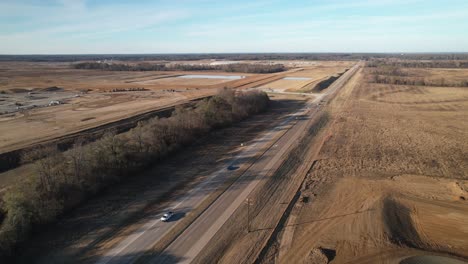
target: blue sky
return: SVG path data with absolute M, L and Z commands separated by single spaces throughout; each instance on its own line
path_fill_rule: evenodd
M 0 0 L 0 54 L 66 54 L 119 53 L 173 53 L 268 52 L 468 52 L 468 0 L 433 1 L 429 0 L 360 0 L 300 1 L 268 0 L 251 1 L 245 0 L 226 1 L 216 0 L 161 0 L 157 1 L 143 0 L 138 1 L 124 0 Z

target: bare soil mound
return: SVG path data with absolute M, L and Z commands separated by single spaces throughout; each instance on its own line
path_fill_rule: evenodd
M 64 88 L 62 88 L 55 86 L 51 86 L 53 87 L 41 88 L 37 88 L 33 89 L 34 91 L 39 92 L 59 92 L 64 91 Z
M 322 248 L 316 248 L 312 250 L 311 250 L 307 259 L 305 262 L 306 263 L 321 264 L 325 264 L 329 263 L 329 259 L 327 256 L 324 252 Z
M 13 89 L 8 89 L 8 92 L 13 93 L 25 93 L 30 92 L 30 90 L 23 88 L 11 88 Z
M 398 261 L 403 258 L 413 256 L 417 253 L 426 255 L 435 252 L 446 254 L 456 257 L 467 258 L 468 236 L 468 202 L 459 199 L 460 195 L 466 195 L 465 191 L 460 187 L 466 185 L 466 180 L 438 179 L 431 177 L 415 175 L 404 175 L 385 179 L 368 179 L 352 177 L 345 177 L 338 181 L 329 191 L 317 196 L 314 203 L 304 204 L 300 215 L 296 221 L 293 241 L 291 249 L 286 255 L 284 260 L 295 262 L 314 263 L 309 261 L 311 249 L 323 247 L 337 250 L 333 261 L 337 263 L 379 263 L 383 260 L 391 259 Z
M 402 244 L 410 247 L 417 248 L 422 248 L 422 243 L 420 237 L 413 224 L 414 224 L 411 218 L 412 209 L 400 203 L 396 200 L 392 198 L 388 197 L 383 201 L 383 219 L 391 239 L 394 243 L 398 244 Z

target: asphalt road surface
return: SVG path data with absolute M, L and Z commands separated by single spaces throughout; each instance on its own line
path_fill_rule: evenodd
M 211 175 L 189 192 L 172 203 L 166 211 L 175 211 L 174 221 L 162 222 L 159 219 L 164 212 L 151 218 L 140 228 L 108 251 L 99 259 L 98 264 L 114 263 L 134 263 L 142 253 L 148 250 L 173 228 L 178 219 L 191 212 L 212 193 L 207 189 L 212 190 L 221 185 L 232 172 L 229 168 L 241 166 L 240 162 L 254 155 L 261 149 L 267 149 L 234 183 L 193 222 L 160 254 L 151 259 L 150 263 L 172 263 L 176 261 L 182 263 L 190 263 L 241 204 L 243 204 L 250 193 L 269 172 L 277 167 L 288 152 L 289 148 L 298 138 L 301 133 L 306 127 L 310 117 L 316 114 L 318 108 L 312 106 L 317 104 L 339 89 L 356 71 L 361 64 L 357 64 L 332 84 L 325 93 L 318 95 L 315 99 L 310 101 L 295 113 L 283 121 L 273 129 L 259 138 L 249 143 L 245 150 L 232 159 L 230 163 Z M 292 125 L 289 129 L 285 127 Z

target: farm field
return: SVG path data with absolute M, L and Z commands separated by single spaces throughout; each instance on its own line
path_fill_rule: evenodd
M 390 263 L 398 263 L 412 256 L 441 256 L 466 259 L 468 246 L 468 226 L 466 220 L 468 216 L 468 140 L 468 90 L 464 87 L 439 87 L 367 83 L 371 69 L 367 68 L 362 71 L 339 95 L 328 108 L 334 119 L 324 137 L 325 141 L 308 176 L 300 195 L 309 198 L 309 202 L 297 202 L 278 238 L 270 247 L 268 260 L 280 263 Z M 468 70 L 434 69 L 412 69 L 402 68 L 401 71 L 411 73 L 407 78 L 422 77 L 427 79 L 442 76 L 448 81 L 458 78 L 465 81 L 468 77 Z

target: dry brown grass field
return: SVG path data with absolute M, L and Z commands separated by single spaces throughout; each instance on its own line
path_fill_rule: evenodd
M 467 259 L 468 241 L 468 141 L 468 88 L 409 86 L 365 83 L 362 71 L 339 95 L 330 106 L 333 121 L 325 136 L 326 140 L 317 157 L 317 161 L 306 180 L 302 195 L 313 198 L 307 203 L 297 202 L 281 238 L 271 246 L 269 261 L 284 263 L 396 263 L 410 256 L 419 255 L 443 255 Z M 454 78 L 468 78 L 468 70 L 434 69 L 407 69 L 428 78 L 440 75 L 447 79 Z

